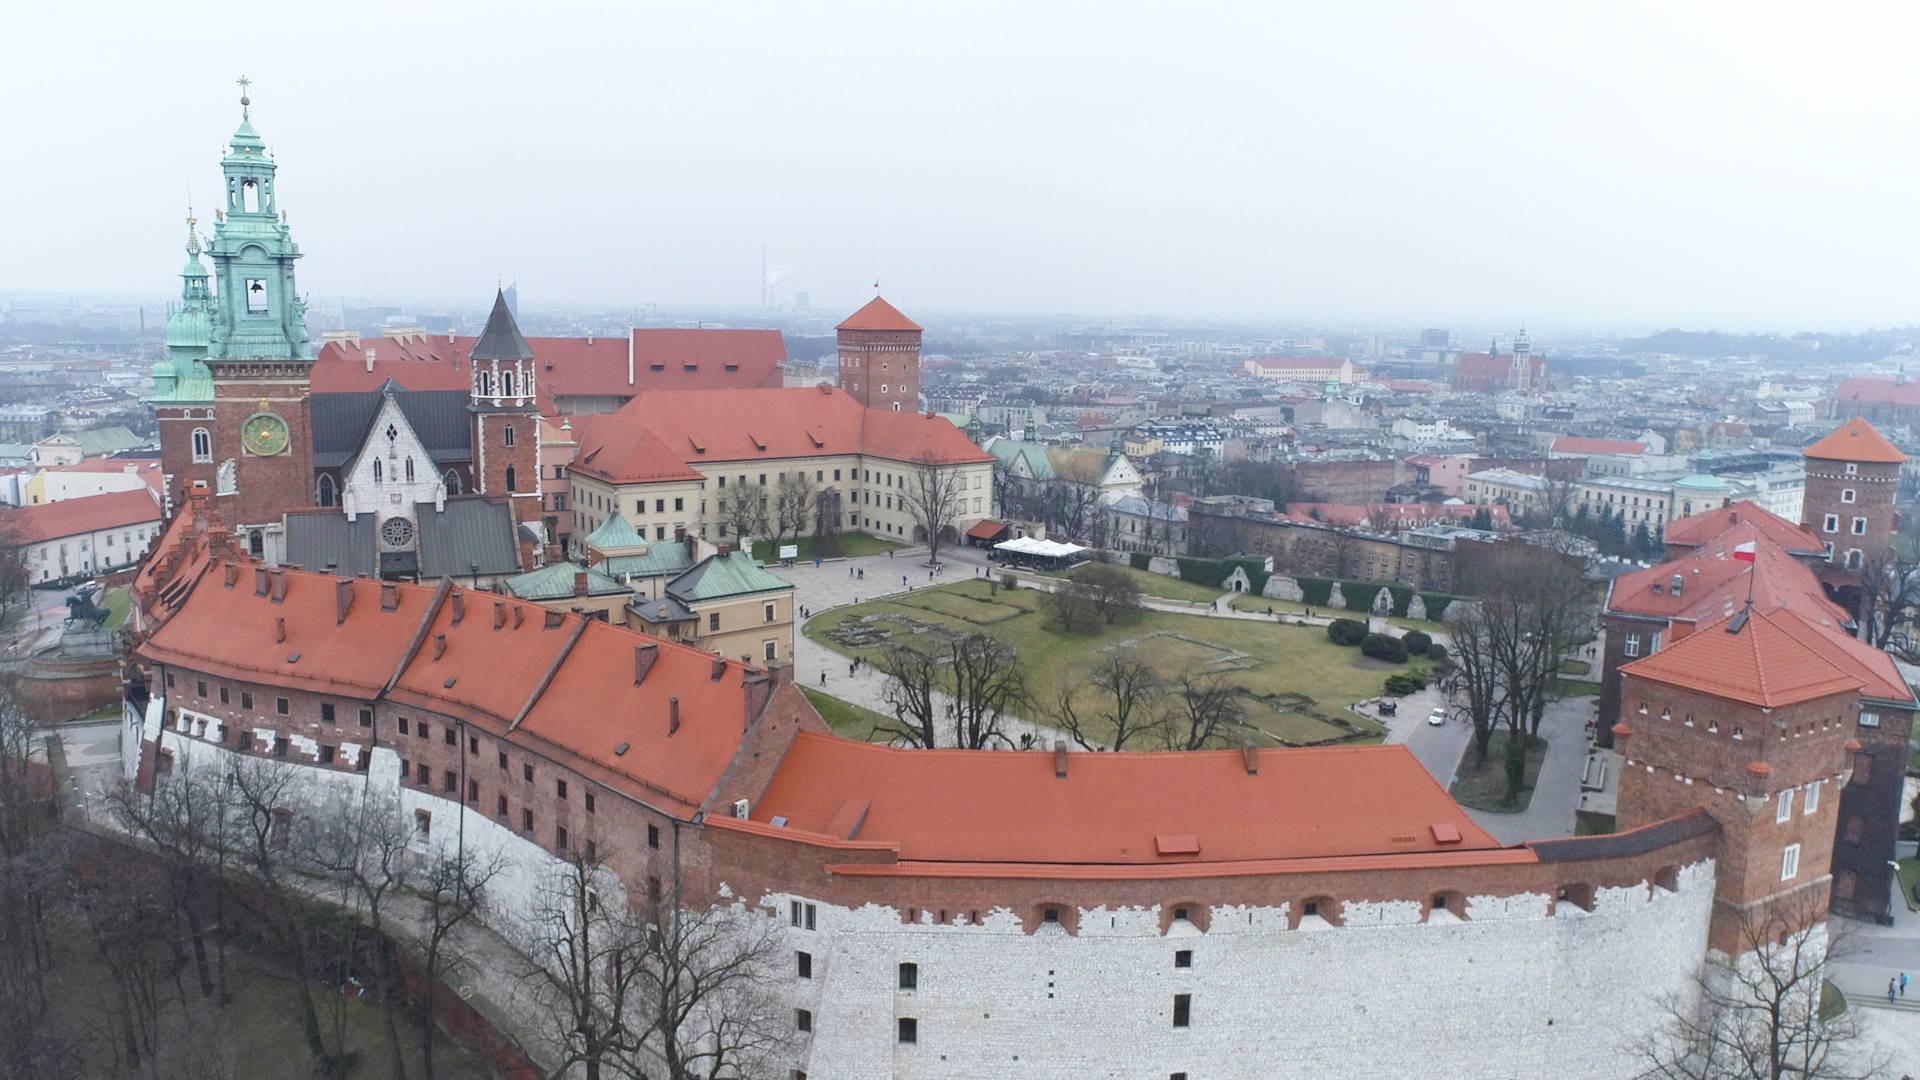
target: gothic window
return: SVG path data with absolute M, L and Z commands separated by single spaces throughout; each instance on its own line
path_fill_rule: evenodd
M 515 378 L 514 372 L 510 370 L 505 372 L 501 373 L 501 390 L 502 396 L 514 396 Z
M 318 479 L 316 491 L 316 504 L 321 507 L 333 507 L 336 502 L 336 493 L 334 479 L 328 474 L 322 474 Z
M 493 391 L 493 384 L 492 373 L 489 371 L 483 370 L 479 372 L 479 383 L 481 396 L 491 396 Z
M 372 468 L 374 483 L 379 483 L 383 482 L 383 462 L 379 459 L 375 457 Z
M 503 446 L 512 448 L 515 444 L 515 433 L 513 427 L 508 426 L 503 429 Z
M 459 476 L 454 470 L 450 469 L 445 472 L 443 479 L 449 495 L 457 495 L 461 493 L 461 481 Z
M 411 456 L 407 456 L 404 461 L 404 471 L 406 482 L 412 482 L 415 478 L 415 465 L 414 460 Z
M 192 433 L 192 460 L 196 463 L 210 463 L 212 459 L 212 448 L 210 432 L 204 428 L 195 428 Z
M 411 521 L 403 517 L 392 517 L 382 523 L 380 529 L 381 540 L 390 548 L 400 548 L 409 545 L 414 538 L 414 528 Z
M 516 477 L 516 471 L 514 466 L 508 465 L 505 470 L 505 488 L 508 493 L 512 493 L 517 491 Z

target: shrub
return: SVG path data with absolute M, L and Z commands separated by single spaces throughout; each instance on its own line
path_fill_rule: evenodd
M 1400 639 L 1384 634 L 1366 634 L 1360 644 L 1362 654 L 1370 658 L 1397 663 L 1404 663 L 1408 657 L 1407 649 Z
M 1428 681 L 1420 675 L 1410 672 L 1391 675 L 1386 678 L 1384 684 L 1385 693 L 1392 696 L 1401 697 L 1417 692 L 1425 688 Z
M 1437 664 L 1444 664 L 1448 658 L 1448 651 L 1445 646 L 1436 642 L 1428 644 L 1425 654 L 1428 658 Z
M 1297 577 L 1296 580 L 1301 587 L 1303 604 L 1313 607 L 1327 607 L 1332 584 L 1331 579 L 1304 577 Z
M 1129 564 L 1135 569 L 1143 571 L 1149 570 L 1152 556 L 1149 552 L 1133 552 L 1129 557 Z
M 1432 644 L 1431 636 L 1424 632 L 1417 630 L 1410 630 L 1400 640 L 1409 654 L 1416 655 L 1426 655 Z
M 1327 626 L 1327 635 L 1335 644 L 1348 647 L 1359 645 L 1368 635 L 1366 624 L 1355 620 L 1343 619 L 1335 619 Z
M 1440 621 L 1454 597 L 1445 594 L 1430 593 L 1421 594 L 1429 620 Z

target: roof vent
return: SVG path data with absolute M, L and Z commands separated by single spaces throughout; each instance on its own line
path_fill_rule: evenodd
M 1258 750 L 1251 742 L 1245 742 L 1241 748 L 1245 770 L 1248 775 L 1258 775 L 1259 769 Z
M 750 808 L 750 802 L 746 799 L 738 799 L 733 802 L 732 811 L 735 818 L 743 820 L 749 818 Z
M 524 620 L 524 611 L 519 605 L 514 605 L 511 610 L 513 627 L 517 629 L 521 626 Z
M 1436 844 L 1449 845 L 1456 845 L 1462 843 L 1462 835 L 1457 826 L 1451 823 L 1432 823 L 1429 830 Z
M 1743 630 L 1748 621 L 1751 609 L 1744 609 L 1729 619 L 1725 631 L 1730 634 L 1738 634 Z
M 443 633 L 434 634 L 432 646 L 432 656 L 433 660 L 438 661 L 445 654 L 447 647 L 447 636 Z
M 355 587 L 352 579 L 343 579 L 336 582 L 336 626 L 343 624 L 349 614 L 355 598 Z
M 275 639 L 276 643 L 280 643 L 285 642 L 287 635 L 286 621 L 284 617 L 275 617 Z
M 615 757 L 622 756 L 631 748 L 629 742 L 619 742 L 614 749 Z
M 383 583 L 381 587 L 381 606 L 383 611 L 393 611 L 397 609 L 399 600 L 399 590 L 397 585 L 392 583 Z
M 669 717 L 668 728 L 668 735 L 671 736 L 676 733 L 680 725 L 680 714 L 678 696 L 670 696 L 668 706 Z
M 1670 589 L 1672 595 L 1677 596 L 1681 595 L 1684 579 L 1681 574 L 1675 574 L 1671 576 Z
M 635 645 L 635 659 L 634 682 L 635 686 L 641 685 L 657 660 L 659 651 L 656 644 L 652 642 L 642 642 Z
M 717 657 L 712 660 L 710 680 L 717 681 L 723 677 L 726 669 L 726 660 Z
M 496 601 L 494 604 L 492 628 L 497 631 L 503 627 L 506 618 L 505 611 L 506 606 L 504 602 Z
M 565 618 L 565 614 L 560 611 L 550 610 L 545 613 L 543 629 L 553 629 L 559 627 L 564 624 Z
M 1053 747 L 1054 771 L 1056 778 L 1065 778 L 1068 770 L 1068 756 L 1067 743 L 1062 739 L 1055 739 Z

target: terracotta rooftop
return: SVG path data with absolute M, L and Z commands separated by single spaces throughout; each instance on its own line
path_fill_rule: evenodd
M 1802 451 L 1804 457 L 1828 460 L 1889 464 L 1903 464 L 1907 458 L 1864 419 L 1856 418 L 1847 421 Z
M 1803 642 L 1805 628 L 1794 624 L 1792 615 L 1753 611 L 1709 624 L 1656 653 L 1622 667 L 1623 674 L 1762 707 L 1775 708 L 1860 689 L 1862 681 L 1835 664 L 1823 651 Z
M 1698 549 L 1735 527 L 1743 524 L 1790 552 L 1801 554 L 1821 554 L 1824 550 L 1822 543 L 1811 531 L 1776 515 L 1750 501 L 1742 500 L 1718 509 L 1703 512 L 1669 522 L 1662 535 L 1666 548 Z
M 85 534 L 91 532 L 159 521 L 163 515 L 152 489 L 144 487 L 134 489 L 81 497 L 23 507 L 8 511 L 5 519 L 21 542 L 36 542 Z
M 1256 750 L 1253 775 L 1241 750 L 1180 753 L 1067 754 L 1065 777 L 1057 777 L 1054 753 L 895 749 L 828 736 L 800 734 L 752 811 L 754 822 L 785 818 L 789 829 L 896 847 L 902 861 L 975 864 L 1136 865 L 1164 868 L 1170 864 L 1361 856 L 1388 856 L 1496 849 L 1500 846 L 1468 817 L 1403 746 Z M 1451 828 L 1461 839 L 1449 844 L 1435 838 Z M 1172 854 L 1170 848 L 1195 847 L 1193 854 Z
M 1776 621 L 1780 627 L 1839 668 L 1860 680 L 1862 696 L 1910 706 L 1915 702 L 1914 694 L 1889 654 L 1833 627 L 1790 610 L 1783 610 Z
M 1646 444 L 1628 440 L 1589 438 L 1563 435 L 1555 438 L 1551 446 L 1551 452 L 1563 454 L 1596 456 L 1605 455 L 1639 456 L 1647 450 Z
M 662 391 L 639 396 L 611 415 L 616 422 L 646 429 L 686 464 L 777 460 L 785 458 L 864 453 L 909 463 L 927 455 L 946 464 L 993 460 L 947 420 L 926 414 L 864 408 L 856 399 L 832 387 L 780 389 L 741 389 L 702 393 Z M 588 435 L 604 417 L 595 416 L 575 427 L 582 446 L 575 468 L 585 460 Z
M 872 331 L 903 331 L 920 332 L 922 328 L 881 297 L 875 297 L 837 326 L 837 330 Z
M 1907 406 L 1920 405 L 1920 382 L 1912 382 L 1876 377 L 1851 377 L 1842 379 L 1834 393 L 1836 400 Z
M 1813 570 L 1793 557 L 1754 525 L 1742 522 L 1714 535 L 1690 555 L 1616 577 L 1609 586 L 1606 609 L 1611 613 L 1672 620 L 1675 640 L 1699 625 L 1716 622 L 1745 606 L 1750 597 L 1756 611 L 1791 610 L 1818 624 L 1841 627 L 1853 622 L 1845 609 L 1828 599 Z M 1732 558 L 1733 549 L 1750 541 L 1755 544 L 1755 561 L 1751 563 Z M 1682 581 L 1677 595 L 1671 584 L 1677 575 Z
M 701 475 L 690 468 L 652 432 L 618 414 L 583 417 L 572 433 L 579 446 L 569 471 L 615 483 L 635 483 L 676 480 L 701 480 Z

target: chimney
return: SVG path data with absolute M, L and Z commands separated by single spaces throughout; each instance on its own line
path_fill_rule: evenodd
M 719 557 L 723 559 L 727 558 L 731 553 L 731 544 L 723 542 L 717 545 L 716 552 Z
M 726 668 L 726 661 L 722 658 L 716 657 L 712 660 L 710 677 L 711 681 L 719 681 L 724 675 Z
M 544 615 L 543 629 L 556 629 L 565 623 L 565 613 L 555 610 L 547 610 Z
M 459 627 L 464 617 L 464 593 L 456 588 L 451 595 L 451 612 L 450 625 Z
M 669 713 L 668 730 L 669 737 L 676 733 L 680 725 L 679 703 L 677 695 L 669 698 L 668 709 Z
M 375 354 L 375 350 L 372 348 L 367 348 L 363 350 L 365 369 L 366 373 L 370 373 L 374 370 Z
M 350 579 L 341 579 L 336 581 L 336 626 L 342 625 L 349 614 L 355 598 L 355 589 L 354 582 Z
M 749 670 L 745 675 L 743 681 L 743 731 L 750 729 L 754 721 L 761 713 L 770 699 L 773 687 L 773 681 L 765 670 Z
M 284 617 L 275 617 L 275 637 L 276 643 L 284 643 L 286 639 L 286 623 Z
M 381 583 L 381 605 L 382 611 L 390 612 L 397 610 L 399 599 L 399 592 L 397 584 L 391 583 Z
M 449 326 L 447 333 L 447 343 L 451 345 L 455 343 L 455 327 Z
M 267 595 L 269 591 L 269 574 L 267 568 L 255 566 L 255 577 L 254 590 L 256 597 L 262 597 Z
M 271 576 L 271 600 L 274 604 L 283 602 L 287 593 L 288 584 L 285 570 L 274 570 Z
M 586 343 L 590 348 L 594 341 L 594 333 L 590 330 L 586 337 Z
M 497 631 L 502 628 L 505 622 L 505 603 L 497 601 L 494 603 L 493 624 L 493 629 Z
M 1067 744 L 1064 739 L 1055 739 L 1053 747 L 1054 771 L 1056 778 L 1066 778 L 1068 769 L 1068 753 Z
M 511 610 L 513 627 L 517 629 L 521 626 L 524 620 L 524 610 L 518 605 L 514 605 Z
M 236 585 L 239 575 L 239 565 L 230 563 L 224 567 L 224 586 L 230 589 Z
M 1681 595 L 1684 579 L 1682 575 L 1678 574 L 1674 574 L 1671 578 L 1670 585 L 1670 593 L 1675 596 Z
M 1241 748 L 1245 770 L 1248 775 L 1259 775 L 1258 749 L 1250 742 L 1244 742 Z
M 644 642 L 635 644 L 634 652 L 635 656 L 634 685 L 638 686 L 642 684 L 646 676 L 659 657 L 657 644 L 650 642 Z
M 438 633 L 433 636 L 432 654 L 433 660 L 438 661 L 444 654 L 447 647 L 447 641 L 445 633 Z
M 578 569 L 574 575 L 574 595 L 581 597 L 588 596 L 588 575 L 585 569 Z

